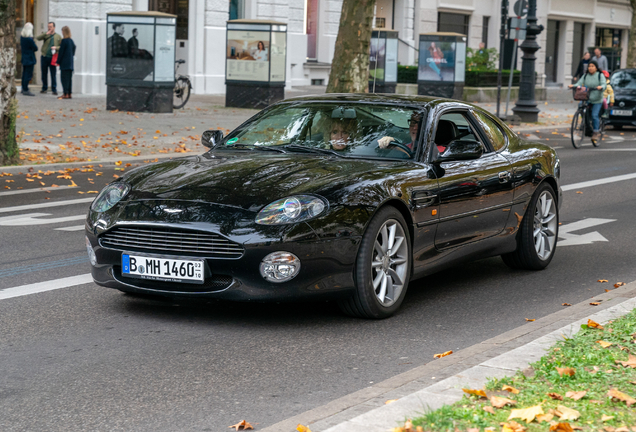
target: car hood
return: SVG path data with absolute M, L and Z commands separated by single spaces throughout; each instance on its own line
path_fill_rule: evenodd
M 237 155 L 221 155 L 212 153 L 162 162 L 138 168 L 132 171 L 124 178 L 132 187 L 128 200 L 161 199 L 200 201 L 236 207 L 256 212 L 274 200 L 301 193 L 319 194 L 330 200 L 341 191 L 385 181 L 404 172 L 420 166 L 410 161 L 392 161 L 352 159 L 316 155 L 282 154 L 244 154 Z

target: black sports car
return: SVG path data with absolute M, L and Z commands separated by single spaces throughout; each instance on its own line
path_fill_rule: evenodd
M 335 94 L 291 99 L 269 106 L 224 137 L 220 131 L 205 131 L 201 141 L 211 149 L 205 154 L 152 164 L 132 170 L 103 189 L 92 204 L 86 221 L 86 243 L 96 284 L 132 293 L 171 296 L 207 297 L 237 300 L 280 300 L 307 297 L 334 297 L 347 314 L 369 318 L 385 318 L 398 309 L 412 280 L 466 260 L 499 255 L 513 268 L 544 269 L 555 253 L 561 197 L 559 160 L 553 148 L 522 139 L 495 117 L 478 107 L 447 99 L 390 95 Z
M 623 69 L 614 72 L 610 79 L 610 83 L 614 91 L 615 99 L 614 106 L 609 108 L 607 117 L 605 123 L 612 126 L 616 129 L 620 129 L 624 126 L 636 126 L 636 69 Z

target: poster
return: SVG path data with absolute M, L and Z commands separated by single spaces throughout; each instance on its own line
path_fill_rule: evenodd
M 156 28 L 156 38 L 155 47 L 156 51 L 155 66 L 155 82 L 170 82 L 174 81 L 175 44 L 176 30 L 174 26 L 157 25 Z
M 116 23 L 108 23 L 107 44 L 107 53 L 108 65 L 107 78 L 153 81 L 154 40 L 154 26 L 146 24 Z
M 269 32 L 263 31 L 229 30 L 227 44 L 227 64 L 226 79 L 231 80 L 256 81 L 263 81 L 267 82 L 269 79 L 269 57 L 270 55 Z
M 466 42 L 457 42 L 456 50 L 455 63 L 455 82 L 465 82 L 466 52 Z
M 385 38 L 371 37 L 370 50 L 370 58 L 369 65 L 370 69 L 369 76 L 369 80 L 373 81 L 375 76 L 376 81 L 385 81 L 386 42 Z
M 285 82 L 286 54 L 286 32 L 271 32 L 271 39 L 272 39 L 270 52 L 271 58 L 271 62 L 270 81 L 275 82 Z
M 455 72 L 456 42 L 424 41 L 420 41 L 418 76 L 418 81 L 434 81 L 455 82 Z M 464 45 L 464 59 L 465 57 L 465 43 Z
M 385 82 L 397 82 L 398 66 L 398 38 L 387 39 L 386 53 L 385 74 L 384 78 Z

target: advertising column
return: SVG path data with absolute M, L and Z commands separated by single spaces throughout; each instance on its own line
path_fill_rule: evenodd
M 433 33 L 420 34 L 419 47 L 418 82 L 418 94 L 458 99 L 462 100 L 465 76 L 466 36 L 461 34 L 437 32 Z
M 287 26 L 283 23 L 261 20 L 232 20 L 227 22 L 226 88 L 226 107 L 263 108 L 274 102 L 284 99 L 284 91 L 286 72 L 286 37 Z
M 398 64 L 397 60 L 398 54 L 398 32 L 389 30 L 373 30 L 370 43 L 369 82 L 369 93 L 395 93 L 397 84 L 397 76 Z

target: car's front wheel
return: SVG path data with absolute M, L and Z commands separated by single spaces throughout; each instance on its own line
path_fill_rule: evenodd
M 558 224 L 559 218 L 557 202 L 553 188 L 548 183 L 542 183 L 537 189 L 532 198 L 519 227 L 517 248 L 514 252 L 502 255 L 503 262 L 512 268 L 534 270 L 540 270 L 545 268 L 553 258 L 556 246 L 558 234 Z
M 411 267 L 411 243 L 407 226 L 403 217 L 397 209 L 389 206 L 381 209 L 372 219 L 362 239 L 357 259 L 355 276 L 356 284 L 356 290 L 352 297 L 340 300 L 339 306 L 346 314 L 362 318 L 381 319 L 393 315 L 399 308 L 405 296 L 410 277 Z

